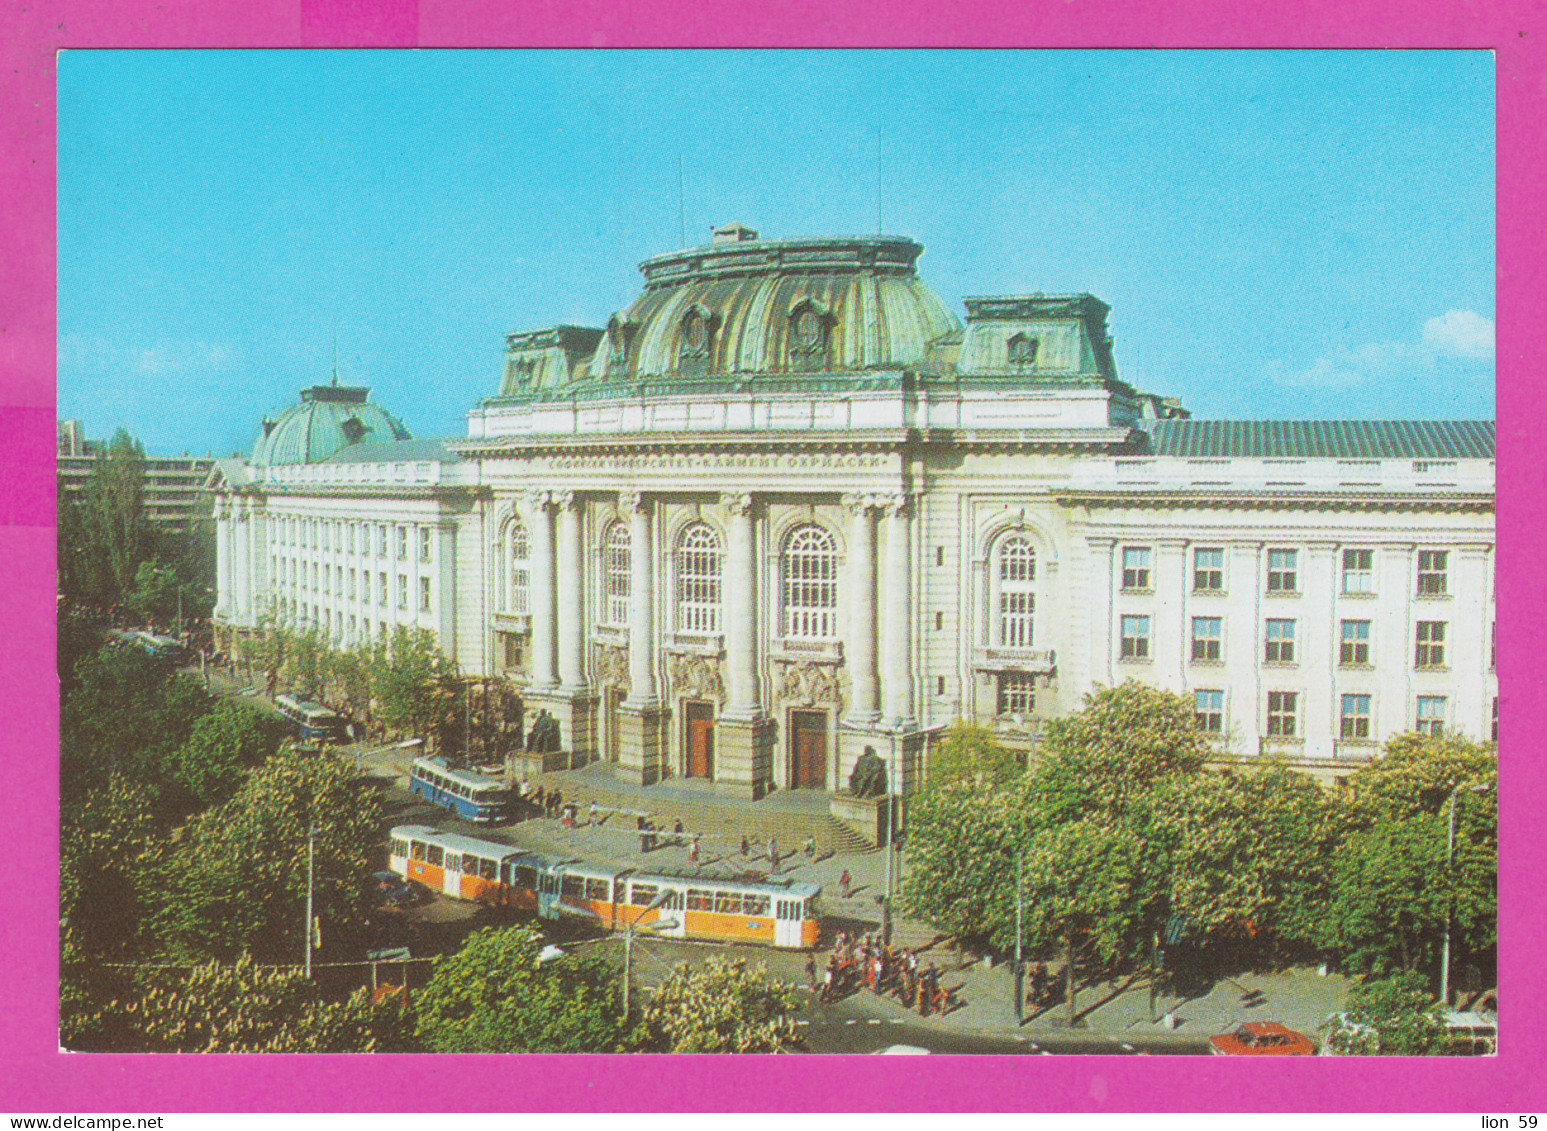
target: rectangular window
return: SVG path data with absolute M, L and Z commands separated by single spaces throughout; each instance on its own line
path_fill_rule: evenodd
M 1126 590 L 1149 590 L 1151 586 L 1150 566 L 1151 552 L 1149 548 L 1139 547 L 1126 547 L 1123 551 L 1123 576 L 1122 587 Z
M 356 543 L 356 526 L 353 522 L 346 524 L 346 550 L 351 555 L 355 553 Z
M 944 696 L 946 693 L 946 676 L 936 676 L 936 696 Z
M 1198 729 L 1207 734 L 1218 735 L 1223 733 L 1223 713 L 1224 691 L 1214 689 L 1200 689 L 1195 691 L 1195 719 Z
M 1192 622 L 1192 643 L 1191 658 L 1195 661 L 1219 661 L 1222 657 L 1222 619 L 1217 617 L 1193 617 Z
M 431 562 L 432 528 L 428 526 L 420 526 L 420 562 Z
M 387 526 L 384 524 L 378 524 L 377 531 L 377 557 L 386 557 L 388 552 L 388 543 Z
M 399 574 L 397 579 L 398 583 L 398 609 L 408 609 L 408 580 L 407 576 L 403 574 Z
M 1269 593 L 1297 593 L 1297 566 L 1298 554 L 1296 550 L 1280 549 L 1269 551 L 1269 563 L 1267 587 Z
M 1417 721 L 1416 730 L 1422 734 L 1437 736 L 1444 734 L 1447 699 L 1443 696 L 1420 696 L 1417 701 Z
M 397 560 L 405 560 L 408 558 L 408 528 L 405 526 L 397 526 Z
M 1216 548 L 1195 549 L 1194 556 L 1193 589 L 1198 592 L 1219 592 L 1224 590 L 1224 550 Z
M 998 706 L 997 715 L 1033 713 L 1035 703 L 1035 677 L 1029 673 L 1003 672 L 998 677 Z
M 431 579 L 427 577 L 419 578 L 420 601 L 419 605 L 420 611 L 427 612 L 431 610 Z
M 1295 659 L 1295 620 L 1269 619 L 1266 623 L 1266 640 L 1265 661 L 1271 663 L 1293 663 Z
M 945 565 L 945 546 L 937 546 L 936 559 L 936 567 L 942 567 Z
M 1447 594 L 1448 551 L 1425 550 L 1419 552 L 1417 593 L 1421 596 L 1438 596 Z
M 1126 615 L 1121 618 L 1121 658 L 1139 660 L 1148 658 L 1150 654 L 1150 618 L 1146 616 L 1130 616 Z
M 1492 699 L 1490 741 L 1497 745 L 1499 732 L 1499 698 L 1495 695 Z
M 1001 591 L 1001 619 L 1002 641 L 1004 646 L 1012 648 L 1032 648 L 1034 637 L 1034 619 L 1035 598 L 1033 593 L 1017 589 L 1005 588 Z
M 1347 594 L 1369 594 L 1373 592 L 1373 550 L 1365 549 L 1344 549 L 1342 556 L 1342 593 Z
M 347 597 L 354 600 L 356 593 L 356 570 L 350 569 L 347 575 Z
M 386 572 L 383 571 L 378 573 L 378 604 L 385 607 L 388 603 L 388 584 Z
M 1341 711 L 1340 734 L 1343 739 L 1367 740 L 1370 736 L 1370 710 L 1371 696 L 1364 694 L 1343 694 L 1341 698 Z
M 944 626 L 943 623 L 943 612 L 936 611 L 934 619 L 934 627 L 936 631 L 942 631 Z
M 1364 666 L 1369 664 L 1369 646 L 1371 627 L 1371 622 L 1366 620 L 1343 620 L 1341 624 L 1341 631 L 1339 663 L 1344 666 Z
M 1294 737 L 1297 732 L 1297 718 L 1298 692 L 1273 691 L 1268 693 L 1267 734 L 1274 737 Z
M 1444 664 L 1446 622 L 1419 622 L 1416 626 L 1415 668 L 1442 668 Z

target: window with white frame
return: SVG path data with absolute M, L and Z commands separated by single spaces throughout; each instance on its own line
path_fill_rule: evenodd
M 408 556 L 408 527 L 399 525 L 397 528 L 397 560 L 407 560 Z
M 347 576 L 347 587 L 346 594 L 348 599 L 354 599 L 356 595 L 357 571 L 353 569 L 349 569 Z
M 1445 656 L 1446 622 L 1420 621 L 1416 625 L 1415 668 L 1443 668 Z
M 1295 639 L 1296 621 L 1289 619 L 1267 619 L 1266 624 L 1266 634 L 1265 661 L 1269 663 L 1295 663 Z
M 1123 615 L 1121 619 L 1121 632 L 1120 655 L 1123 660 L 1144 660 L 1150 657 L 1150 617 L 1146 615 Z
M 1033 546 L 1025 538 L 1013 536 L 1001 542 L 999 554 L 998 581 L 999 644 L 1013 648 L 1031 648 L 1034 643 L 1036 556 Z
M 1340 735 L 1342 739 L 1357 740 L 1366 740 L 1370 738 L 1371 728 L 1371 695 L 1358 693 L 1341 695 Z
M 1436 736 L 1442 735 L 1445 731 L 1447 700 L 1445 696 L 1420 696 L 1417 700 L 1417 711 L 1416 730 L 1421 734 Z
M 1192 622 L 1192 640 L 1191 657 L 1193 661 L 1209 662 L 1222 660 L 1222 618 L 1214 617 L 1193 617 Z
M 397 604 L 399 609 L 408 609 L 408 579 L 407 575 L 399 573 L 397 578 L 398 584 L 398 599 Z
M 431 562 L 432 552 L 433 528 L 429 526 L 419 526 L 420 545 L 419 550 L 421 562 L 426 563 Z
M 1293 593 L 1298 591 L 1297 578 L 1298 552 L 1292 549 L 1274 549 L 1269 551 L 1267 587 L 1269 593 Z
M 1217 689 L 1198 689 L 1194 691 L 1195 705 L 1195 722 L 1198 729 L 1207 734 L 1218 735 L 1223 733 L 1224 691 Z
M 838 592 L 838 555 L 835 537 L 822 526 L 808 524 L 796 528 L 787 537 L 782 558 L 784 633 L 785 637 L 801 639 L 832 639 L 838 636 L 837 610 Z
M 388 553 L 388 529 L 386 524 L 378 524 L 377 531 L 377 557 L 386 557 Z
M 625 521 L 614 521 L 607 529 L 604 542 L 605 623 L 616 626 L 627 625 L 629 620 L 631 531 Z
M 1340 626 L 1340 642 L 1339 663 L 1343 666 L 1367 666 L 1370 661 L 1370 648 L 1371 622 L 1367 620 L 1343 620 Z
M 1495 695 L 1492 699 L 1491 716 L 1490 741 L 1497 744 L 1499 735 L 1499 697 Z
M 1298 692 L 1290 691 L 1270 691 L 1268 695 L 1267 734 L 1271 737 L 1294 737 L 1297 733 Z
M 346 552 L 352 555 L 356 552 L 356 524 L 351 522 L 346 525 Z M 351 625 L 350 633 L 351 637 L 354 635 L 354 627 Z
M 388 575 L 384 570 L 378 573 L 378 605 L 385 607 L 388 603 Z
M 1224 550 L 1220 548 L 1199 548 L 1194 550 L 1193 588 L 1196 592 L 1205 593 L 1222 592 L 1224 588 Z
M 998 690 L 997 715 L 1019 714 L 1028 715 L 1033 713 L 1035 706 L 1035 676 L 1029 673 L 1017 672 L 1001 672 L 998 677 Z
M 1146 591 L 1151 588 L 1151 550 L 1146 547 L 1124 547 L 1123 552 L 1123 565 L 1122 588 L 1126 590 L 1137 590 Z
M 680 538 L 676 555 L 677 623 L 679 631 L 694 633 L 717 633 L 720 627 L 722 561 L 723 555 L 719 535 L 705 523 L 699 522 L 688 527 Z
M 419 594 L 420 600 L 419 607 L 420 611 L 427 612 L 431 611 L 431 579 L 428 577 L 419 577 Z
M 1448 551 L 1420 550 L 1418 556 L 1417 592 L 1419 596 L 1444 596 L 1448 590 Z
M 1345 549 L 1342 553 L 1342 593 L 1352 595 L 1361 595 L 1370 594 L 1374 592 L 1373 549 Z
M 530 546 L 528 533 L 524 525 L 517 522 L 510 526 L 508 545 L 509 578 L 508 583 L 508 608 L 511 613 L 524 614 L 530 612 Z

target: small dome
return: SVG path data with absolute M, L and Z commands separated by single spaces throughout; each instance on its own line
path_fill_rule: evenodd
M 321 384 L 301 391 L 301 403 L 287 409 L 276 418 L 266 418 L 249 462 L 255 466 L 273 466 L 317 463 L 352 445 L 368 442 L 411 439 L 408 430 L 387 411 L 368 401 L 369 388 Z
M 925 361 L 932 343 L 961 330 L 961 324 L 938 296 L 916 276 L 914 264 L 923 247 L 908 239 L 881 236 L 759 242 L 749 229 L 726 229 L 713 246 L 688 249 L 652 258 L 640 266 L 646 281 L 645 292 L 612 322 L 590 371 L 596 378 L 626 380 L 663 375 L 857 371 L 918 366 Z

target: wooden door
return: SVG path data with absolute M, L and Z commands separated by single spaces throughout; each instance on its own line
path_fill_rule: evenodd
M 621 705 L 625 697 L 624 692 L 615 688 L 611 688 L 606 691 L 607 715 L 607 752 L 608 760 L 615 763 L 620 760 L 621 742 Z
M 714 724 L 713 705 L 706 703 L 687 703 L 686 707 L 687 747 L 687 774 L 691 777 L 713 778 L 714 741 Z
M 825 769 L 827 758 L 827 716 L 825 712 L 793 711 L 791 715 L 790 742 L 791 747 L 793 788 L 809 788 L 822 789 L 826 787 Z

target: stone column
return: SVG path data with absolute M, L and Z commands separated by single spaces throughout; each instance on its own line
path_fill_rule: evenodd
M 658 707 L 654 635 L 654 550 L 651 505 L 637 491 L 621 495 L 620 507 L 630 517 L 629 655 L 630 689 L 628 705 L 642 709 Z
M 899 730 L 911 729 L 914 724 L 914 702 L 910 643 L 912 630 L 910 556 L 911 552 L 909 500 L 904 494 L 887 500 L 885 664 L 885 693 L 883 703 L 883 715 L 887 725 Z
M 238 500 L 235 516 L 234 542 L 233 601 L 235 618 L 245 625 L 250 623 L 251 596 L 250 588 L 250 518 L 247 499 Z
M 558 686 L 554 657 L 554 553 L 552 519 L 548 508 L 549 498 L 547 491 L 532 491 L 525 496 L 531 542 L 530 580 L 531 666 L 531 689 L 538 691 L 552 690 Z
M 221 620 L 232 616 L 232 520 L 230 499 L 221 498 L 216 507 L 217 529 L 217 567 L 218 597 L 215 616 Z
M 726 715 L 735 718 L 750 718 L 760 712 L 755 643 L 755 612 L 756 598 L 753 536 L 752 497 L 748 494 L 733 494 L 722 497 L 729 513 L 728 568 L 726 599 L 726 642 L 728 657 L 728 693 Z
M 580 503 L 571 491 L 555 492 L 558 515 L 555 582 L 558 629 L 558 666 L 562 689 L 575 695 L 585 691 L 582 649 L 583 633 L 581 598 L 581 554 Z
M 876 613 L 875 532 L 871 513 L 873 502 L 868 496 L 853 495 L 843 499 L 853 515 L 849 570 L 850 632 L 845 644 L 853 695 L 846 721 L 861 726 L 872 724 L 879 717 L 875 663 L 876 651 L 875 623 Z

